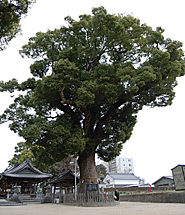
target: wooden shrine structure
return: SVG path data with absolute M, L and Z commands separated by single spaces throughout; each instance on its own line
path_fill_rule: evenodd
M 19 165 L 18 163 L 14 165 L 9 168 L 7 168 L 4 172 L 0 173 L 0 189 L 2 193 L 6 193 L 7 189 L 12 193 L 14 192 L 14 187 L 16 186 L 20 187 L 20 193 L 23 194 L 35 194 L 37 190 L 37 187 L 38 183 L 45 181 L 51 178 L 53 176 L 50 174 L 46 174 L 35 168 L 34 168 L 29 159 L 26 160 L 26 161 Z
M 55 198 L 55 194 L 57 189 L 59 189 L 59 193 L 58 191 L 59 197 L 59 201 L 61 202 L 62 191 L 66 192 L 65 193 L 65 194 L 70 193 L 74 193 L 75 191 L 75 180 L 76 182 L 76 187 L 79 182 L 79 177 L 76 176 L 76 181 L 75 178 L 75 174 L 70 170 L 69 170 L 65 172 L 60 174 L 56 177 L 47 182 L 47 184 L 52 186 L 54 187 L 53 196 L 53 201 Z

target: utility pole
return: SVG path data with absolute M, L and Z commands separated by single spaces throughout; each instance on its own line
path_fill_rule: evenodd
M 76 161 L 76 157 L 74 157 L 75 167 L 75 202 L 77 199 L 77 188 L 76 183 L 77 185 L 76 180 L 76 164 L 77 166 Z

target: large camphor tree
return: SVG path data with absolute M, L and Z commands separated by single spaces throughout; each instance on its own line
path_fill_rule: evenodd
M 58 29 L 44 33 L 38 32 L 35 37 L 30 38 L 28 44 L 22 47 L 20 54 L 24 57 L 28 57 L 35 60 L 30 69 L 33 77 L 20 84 L 14 79 L 5 83 L 1 81 L 0 90 L 12 92 L 20 91 L 19 95 L 15 97 L 14 103 L 9 106 L 1 116 L 1 123 L 10 121 L 10 129 L 25 139 L 25 143 L 33 153 L 37 162 L 50 165 L 63 159 L 70 154 L 76 156 L 80 170 L 81 186 L 87 183 L 96 183 L 95 154 L 104 161 L 108 161 L 119 155 L 125 142 L 130 138 L 136 119 L 138 111 L 142 109 L 144 105 L 152 107 L 160 107 L 171 105 L 175 95 L 174 88 L 177 84 L 176 78 L 184 74 L 184 65 L 182 43 L 164 38 L 163 34 L 164 30 L 159 27 L 155 30 L 145 24 L 141 24 L 139 20 L 130 15 L 124 16 L 120 14 L 116 15 L 109 14 L 104 7 L 92 8 L 92 15 L 80 15 L 78 22 L 69 17 L 65 18 L 67 24 Z

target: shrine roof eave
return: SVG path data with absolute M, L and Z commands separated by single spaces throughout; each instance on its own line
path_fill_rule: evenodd
M 45 175 L 41 174 L 43 175 L 30 174 L 26 175 L 25 173 L 25 175 L 21 174 L 2 174 L 3 177 L 19 178 L 23 178 L 38 179 L 48 179 L 52 177 L 53 176 L 49 174 Z
M 68 181 L 74 181 L 75 179 L 75 173 L 74 175 L 71 170 L 67 171 L 58 175 L 58 176 L 46 183 L 49 184 L 61 184 L 65 181 L 67 180 Z M 79 177 L 76 176 L 77 184 L 79 181 Z M 69 178 L 71 176 L 74 178 Z
M 28 159 L 26 160 L 21 164 L 17 166 L 13 166 L 8 169 L 7 169 L 2 173 L 0 174 L 20 174 L 18 173 L 22 171 L 26 168 L 28 168 L 37 175 L 47 175 L 47 174 L 42 172 L 34 167 L 33 166 L 30 160 Z
M 71 185 L 73 183 L 74 179 L 65 179 L 63 180 L 53 180 L 46 183 L 49 184 L 57 184 L 55 185 L 59 184 L 57 185 L 62 184 L 67 182 L 65 181 L 71 182 Z M 77 184 L 79 181 L 79 179 L 77 179 Z

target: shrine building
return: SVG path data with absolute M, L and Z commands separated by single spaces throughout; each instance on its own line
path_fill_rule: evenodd
M 35 168 L 34 168 L 29 159 L 28 159 L 19 165 L 18 163 L 6 169 L 4 172 L 0 173 L 0 193 L 2 194 L 6 194 L 8 188 L 12 194 L 14 191 L 13 189 L 15 185 L 20 187 L 20 193 L 23 194 L 29 194 L 31 195 L 36 193 L 38 184 L 51 178 L 53 176 L 50 174 L 46 174 Z

